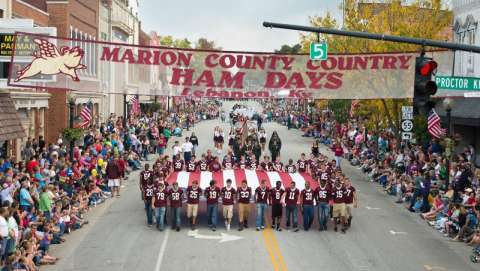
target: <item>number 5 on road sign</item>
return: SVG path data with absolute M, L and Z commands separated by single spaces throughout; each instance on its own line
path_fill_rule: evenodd
M 327 43 L 323 42 L 324 43 L 311 43 L 310 46 L 310 59 L 313 60 L 326 60 L 328 57 L 328 47 Z

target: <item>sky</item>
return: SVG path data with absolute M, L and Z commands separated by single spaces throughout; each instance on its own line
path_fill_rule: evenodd
M 139 17 L 142 22 L 142 29 L 148 33 L 153 30 L 161 35 L 171 35 L 175 38 L 188 38 L 191 42 L 201 37 L 216 41 L 214 42 L 225 50 L 253 51 L 270 52 L 280 48 L 284 44 L 292 45 L 299 42 L 299 32 L 290 30 L 270 29 L 262 26 L 263 21 L 303 25 L 309 25 L 308 16 L 323 15 L 328 11 L 341 21 L 341 12 L 338 7 L 342 0 L 238 0 L 234 1 L 226 0 L 178 0 L 174 1 L 158 0 L 140 0 L 138 9 Z

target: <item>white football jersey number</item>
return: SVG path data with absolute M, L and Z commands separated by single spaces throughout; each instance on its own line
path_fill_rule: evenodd
M 327 196 L 327 192 L 325 191 L 319 191 L 318 196 L 319 194 L 319 198 L 326 198 Z
M 190 198 L 195 199 L 198 197 L 198 192 L 196 191 L 190 191 Z
M 178 193 L 172 193 L 172 200 L 179 200 L 180 196 L 180 194 Z
M 289 198 L 290 200 L 294 200 L 295 196 L 295 193 L 294 192 L 290 192 L 289 194 Z
M 336 191 L 336 197 L 339 198 L 343 198 L 343 191 L 339 190 L 341 191 Z

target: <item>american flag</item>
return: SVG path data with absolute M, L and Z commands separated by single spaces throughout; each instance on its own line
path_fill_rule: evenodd
M 135 115 L 139 115 L 140 113 L 140 104 L 138 95 L 134 95 L 131 99 L 130 101 L 132 105 L 132 114 Z
M 429 134 L 433 137 L 438 139 L 446 135 L 446 130 L 442 128 L 441 127 L 440 118 L 434 109 L 430 109 L 432 110 L 429 112 L 427 124 Z
M 85 128 L 89 126 L 92 119 L 92 111 L 93 105 L 91 101 L 85 104 L 84 105 L 80 114 L 81 117 L 83 121 L 81 125 L 80 126 L 81 128 Z
M 352 118 L 354 117 L 354 114 L 356 109 L 359 105 L 359 101 L 357 100 L 352 100 L 351 105 L 350 111 L 349 113 L 349 117 Z

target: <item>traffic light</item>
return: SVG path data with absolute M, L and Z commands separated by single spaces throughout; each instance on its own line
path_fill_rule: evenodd
M 414 109 L 417 114 L 427 114 L 434 105 L 433 101 L 429 98 L 436 93 L 437 87 L 436 83 L 432 80 L 432 76 L 436 71 L 438 64 L 431 58 L 426 57 L 422 55 L 416 58 L 415 80 L 414 91 Z

